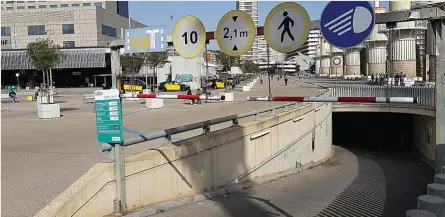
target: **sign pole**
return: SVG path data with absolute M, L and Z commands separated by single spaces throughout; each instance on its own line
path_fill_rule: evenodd
M 209 79 L 208 63 L 208 55 L 207 57 L 208 53 L 206 52 L 208 52 L 207 48 L 208 40 L 206 40 L 205 47 L 205 52 L 206 56 L 205 54 L 206 71 L 206 85 Z M 207 89 L 206 87 L 206 92 L 204 93 L 206 97 L 206 102 L 208 102 L 208 98 Z
M 270 79 L 271 75 L 270 68 L 270 49 L 268 44 L 267 46 L 267 65 L 268 81 L 268 87 L 269 97 L 269 101 L 273 100 L 272 99 L 271 86 Z
M 115 162 L 116 180 L 116 184 L 117 200 L 115 203 L 115 213 L 125 213 L 126 211 L 126 194 L 125 173 L 125 163 L 124 150 L 123 141 L 122 143 L 114 145 Z
M 107 143 L 111 145 L 112 149 L 108 155 L 109 159 L 106 162 L 115 162 L 116 186 L 116 198 L 113 200 L 114 204 L 114 213 L 123 213 L 126 211 L 125 182 L 125 168 L 123 138 L 122 111 L 122 106 L 119 89 L 110 89 L 108 90 L 98 90 L 94 92 L 95 102 L 96 127 L 99 143 Z

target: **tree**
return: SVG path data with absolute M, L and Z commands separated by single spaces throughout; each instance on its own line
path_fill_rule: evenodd
M 215 56 L 218 61 L 222 66 L 222 71 L 230 71 L 231 67 L 234 66 L 238 66 L 240 65 L 240 61 L 239 57 L 234 57 L 230 56 L 219 50 L 217 51 Z
M 142 65 L 144 64 L 144 57 L 143 53 L 138 53 L 132 54 L 126 53 L 122 55 L 121 54 L 120 59 L 121 65 L 124 71 L 128 73 L 137 73 Z
M 244 74 L 245 73 L 256 73 L 260 71 L 259 66 L 252 61 L 250 60 L 248 60 L 244 62 L 240 65 L 240 67 Z
M 61 60 L 62 56 L 58 45 L 54 44 L 52 40 L 39 38 L 35 41 L 37 42 L 32 42 L 27 45 L 27 55 L 31 58 L 33 66 L 38 70 L 43 70 L 43 79 L 45 87 L 46 85 L 46 76 L 48 79 L 48 84 L 52 85 L 52 80 L 51 75 L 48 75 L 48 70 L 57 66 Z
M 58 64 L 60 60 L 62 55 L 59 49 L 59 45 L 54 44 L 52 40 L 39 38 L 35 41 L 37 42 L 32 42 L 28 44 L 27 49 L 27 53 L 29 57 L 30 57 L 35 68 L 39 70 L 47 70 L 53 68 Z
M 156 52 L 152 53 L 146 53 L 145 56 L 145 63 L 149 65 L 150 67 L 154 69 L 154 73 L 156 71 L 156 67 L 157 68 L 163 67 L 166 62 L 167 62 L 168 56 L 167 52 Z

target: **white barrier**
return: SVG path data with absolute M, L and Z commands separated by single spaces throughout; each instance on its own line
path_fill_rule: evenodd
M 39 104 L 41 103 L 37 104 L 38 110 L 38 118 L 43 119 L 60 118 L 60 108 L 59 104 Z
M 146 98 L 146 100 L 145 107 L 149 109 L 154 109 L 163 108 L 164 106 L 164 99 L 154 98 Z M 142 93 L 146 94 L 150 94 L 152 92 L 148 89 L 146 89 L 142 91 L 144 92 Z M 136 99 L 138 99 L 137 97 Z
M 227 102 L 233 102 L 234 100 L 234 94 L 232 93 L 222 93 L 221 92 L 220 97 L 223 96 L 225 96 L 225 99 L 222 101 Z
M 250 86 L 243 86 L 242 90 L 243 92 L 247 92 L 250 91 Z

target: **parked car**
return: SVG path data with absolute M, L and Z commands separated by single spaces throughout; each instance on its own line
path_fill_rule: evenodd
M 210 88 L 213 82 L 216 82 L 216 88 L 219 89 L 224 89 L 225 87 L 225 85 L 224 81 L 223 81 L 220 79 L 212 79 L 214 80 L 209 80 L 209 82 L 207 84 Z
M 185 84 L 180 84 L 173 81 L 174 82 L 161 82 L 159 85 L 159 90 L 162 91 L 185 91 L 190 90 L 190 86 Z
M 136 79 L 133 81 L 132 81 L 128 79 L 124 79 L 123 81 L 122 79 L 123 89 L 126 91 L 135 91 L 142 92 L 142 90 L 147 88 L 147 86 L 145 82 L 140 80 Z

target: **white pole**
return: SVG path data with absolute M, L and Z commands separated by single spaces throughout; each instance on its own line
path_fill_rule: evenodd
M 53 83 L 52 78 L 52 69 L 49 69 L 49 78 L 50 86 L 49 84 L 50 88 L 51 90 L 53 86 L 52 87 Z

